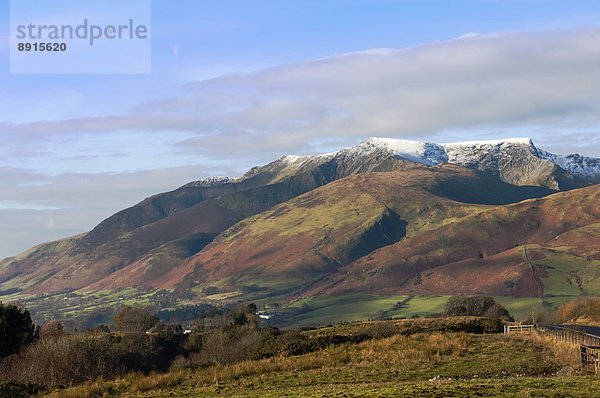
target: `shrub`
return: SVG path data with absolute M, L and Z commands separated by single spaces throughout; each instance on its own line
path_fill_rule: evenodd
M 93 380 L 100 377 L 113 377 L 117 374 L 118 362 L 111 348 L 110 336 L 92 333 L 76 333 L 78 334 L 46 337 L 39 340 L 30 346 L 20 354 L 12 359 L 10 369 L 12 379 L 20 382 L 46 386 L 51 388 L 79 383 L 88 380 Z
M 4 305 L 0 302 L 0 358 L 17 352 L 23 347 L 34 341 L 36 337 L 36 329 L 32 321 L 29 311 L 15 305 Z
M 47 323 L 42 327 L 40 331 L 40 335 L 42 338 L 45 337 L 57 337 L 61 335 L 65 332 L 63 324 L 58 321 L 54 320 Z
M 154 326 L 158 323 L 158 318 L 139 306 L 125 306 L 116 313 L 113 318 L 113 323 L 116 330 L 124 332 L 145 332 Z
M 168 369 L 173 359 L 183 353 L 183 343 L 186 336 L 180 335 L 174 335 L 166 333 L 153 336 L 139 334 L 127 334 L 115 337 L 113 351 L 118 363 L 120 370 L 124 372 L 135 371 L 147 373 L 154 371 L 164 371 Z
M 205 317 L 211 313 L 220 312 L 217 308 L 209 304 L 197 304 L 195 305 L 191 305 L 179 306 L 173 309 L 162 310 L 156 314 L 159 319 L 166 322 L 185 321 L 190 321 Z
M 10 357 L 0 366 L 4 379 L 53 388 L 72 385 L 101 378 L 110 379 L 132 372 L 149 373 L 153 371 L 166 371 L 177 356 L 182 354 L 182 350 L 184 335 L 166 335 L 150 336 L 143 334 L 114 335 L 97 332 L 79 332 L 73 334 L 51 335 L 41 338 L 18 354 Z
M 0 397 L 21 398 L 25 398 L 38 393 L 43 389 L 38 386 L 11 381 L 9 382 L 4 382 L 0 383 Z
M 188 334 L 185 340 L 184 345 L 184 350 L 188 352 L 199 352 L 202 350 L 203 344 L 203 335 L 199 333 L 195 332 L 191 332 L 193 333 Z
M 513 320 L 507 310 L 498 303 L 491 297 L 480 296 L 456 296 L 450 298 L 445 307 L 445 316 L 478 316 L 509 321 Z
M 110 323 L 115 313 L 115 309 L 108 307 L 110 308 L 97 308 L 91 311 L 84 314 L 78 316 L 72 321 L 68 322 L 69 328 L 75 330 L 90 330 L 102 325 L 103 326 Z
M 557 311 L 557 320 L 562 323 L 575 322 L 579 320 L 587 322 L 600 322 L 600 298 L 594 297 L 588 297 L 584 298 L 578 298 L 562 305 Z
M 256 314 L 257 308 L 255 304 L 238 304 L 232 311 L 230 315 L 231 316 L 232 324 L 235 326 L 241 326 L 248 325 L 254 327 L 258 326 L 259 320 Z
M 203 342 L 203 349 L 200 354 L 200 358 L 202 362 L 210 364 L 231 364 L 239 361 L 256 357 L 255 353 L 262 344 L 265 337 L 263 333 L 258 329 L 249 327 L 229 327 L 209 334 L 207 334 Z

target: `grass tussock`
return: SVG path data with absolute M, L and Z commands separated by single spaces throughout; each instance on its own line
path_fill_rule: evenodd
M 127 375 L 125 381 L 129 386 L 129 391 L 136 392 L 143 392 L 155 390 L 162 390 L 171 388 L 180 385 L 185 380 L 186 376 L 185 371 L 181 370 L 174 370 L 170 372 L 163 374 L 154 373 L 150 375 L 146 376 L 138 373 Z
M 107 381 L 100 379 L 93 382 L 89 382 L 64 390 L 56 390 L 48 395 L 49 398 L 101 398 L 111 396 L 116 390 L 116 381 Z
M 580 345 L 564 341 L 560 341 L 554 337 L 536 333 L 530 334 L 529 338 L 548 349 L 551 353 L 553 357 L 557 362 L 574 368 L 579 366 Z

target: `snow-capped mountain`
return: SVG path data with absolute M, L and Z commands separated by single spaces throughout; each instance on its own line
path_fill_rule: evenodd
M 587 157 L 577 154 L 572 154 L 564 156 L 557 155 L 538 149 L 537 148 L 537 153 L 540 157 L 551 161 L 560 167 L 570 172 L 576 176 L 586 178 L 597 179 L 600 174 L 600 159 Z
M 530 138 L 512 138 L 497 140 L 473 141 L 439 144 L 426 142 L 384 138 L 370 138 L 357 146 L 346 149 L 336 153 L 335 155 L 346 152 L 365 155 L 378 150 L 387 150 L 393 152 L 395 156 L 427 165 L 433 165 L 446 162 L 466 166 L 474 166 L 487 159 L 500 161 L 503 157 L 508 158 L 513 157 L 523 150 L 540 159 L 547 160 L 578 177 L 589 178 L 600 178 L 600 159 L 587 157 L 576 154 L 563 156 L 550 153 L 536 147 Z
M 334 179 L 369 171 L 387 171 L 400 168 L 411 168 L 405 164 L 398 164 L 399 161 L 432 166 L 444 163 L 454 164 L 496 175 L 506 182 L 517 185 L 532 185 L 543 186 L 556 190 L 568 189 L 594 182 L 600 182 L 600 159 L 587 157 L 577 154 L 559 155 L 537 148 L 530 138 L 513 138 L 494 140 L 472 141 L 439 144 L 428 142 L 372 137 L 355 146 L 324 154 L 312 155 L 286 155 L 266 165 L 254 167 L 240 178 L 220 177 L 213 177 L 189 183 L 185 187 L 209 187 L 253 179 L 260 175 L 260 181 L 274 183 L 295 174 L 323 169 L 328 169 L 329 177 Z
M 269 264 L 270 256 L 278 260 L 272 269 L 284 269 L 290 264 L 303 265 L 313 269 L 336 269 L 339 265 L 394 242 L 389 236 L 404 237 L 406 222 L 415 230 L 439 216 L 440 205 L 452 220 L 471 214 L 470 205 L 504 205 L 547 196 L 558 191 L 580 188 L 600 180 L 600 160 L 577 155 L 559 156 L 537 148 L 530 139 L 512 139 L 442 144 L 384 138 L 370 138 L 355 146 L 327 154 L 300 156 L 284 156 L 266 165 L 255 167 L 239 178 L 215 177 L 192 182 L 172 191 L 154 195 L 107 218 L 86 234 L 42 245 L 17 257 L 0 261 L 0 291 L 16 286 L 31 294 L 88 288 L 92 291 L 134 286 L 174 288 L 189 282 L 190 287 L 205 277 L 194 273 L 202 271 L 205 264 L 213 264 L 218 269 L 217 259 L 229 252 L 238 253 L 221 263 L 234 268 L 241 264 L 253 264 L 250 259 L 256 257 L 259 265 Z M 597 192 L 598 187 L 587 187 L 572 196 L 583 204 L 573 203 L 574 221 L 596 221 L 597 201 L 589 192 Z M 288 231 L 307 231 L 309 246 L 288 250 Z M 232 237 L 248 236 L 232 246 L 213 246 L 227 243 Z M 482 252 L 496 253 L 499 248 L 476 249 L 473 254 L 479 259 Z M 508 230 L 505 243 L 509 249 L 517 245 Z M 289 261 L 286 256 L 290 253 L 314 253 Z M 318 235 L 336 226 L 340 228 L 335 234 Z M 355 228 L 346 229 L 346 221 L 358 220 Z M 279 242 L 277 248 L 262 248 L 265 243 Z M 425 252 L 410 258 L 428 258 L 431 253 Z M 206 250 L 211 252 L 198 260 L 195 255 Z M 266 240 L 262 231 L 273 231 Z M 335 250 L 325 256 L 320 250 Z M 560 233 L 558 228 L 549 235 L 553 237 Z M 293 245 L 300 245 L 303 239 L 297 238 Z M 342 256 L 339 247 L 348 248 Z M 461 253 L 454 261 L 464 260 Z M 525 228 L 524 233 L 530 234 L 532 230 Z M 571 216 L 562 211 L 559 216 Z M 346 231 L 352 235 L 337 235 Z M 527 209 L 534 205 L 525 203 Z
M 205 187 L 225 184 L 227 183 L 234 182 L 235 179 L 229 177 L 223 176 L 216 176 L 214 177 L 209 177 L 204 179 L 191 182 L 183 186 L 186 187 Z
M 374 137 L 366 140 L 358 145 L 335 152 L 321 155 L 293 156 L 285 156 L 265 166 L 253 168 L 244 178 L 269 170 L 279 175 L 288 175 L 299 170 L 310 169 L 333 162 L 344 167 L 347 175 L 368 171 L 383 171 L 381 162 L 386 156 L 430 166 L 445 163 L 455 164 L 493 174 L 499 176 L 503 181 L 518 185 L 542 185 L 556 190 L 572 188 L 578 179 L 588 182 L 600 182 L 600 159 L 586 157 L 576 154 L 564 156 L 550 153 L 536 147 L 530 138 L 514 138 L 484 141 L 472 141 L 441 144 L 426 142 Z

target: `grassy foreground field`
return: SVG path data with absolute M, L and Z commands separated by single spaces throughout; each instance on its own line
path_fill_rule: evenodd
M 435 331 L 424 321 L 388 321 L 336 326 L 304 332 L 314 337 L 326 335 L 358 335 L 364 330 L 384 330 L 386 335 L 394 327 L 398 334 L 361 342 L 332 345 L 322 350 L 296 356 L 281 356 L 259 360 L 199 368 L 174 368 L 169 373 L 148 375 L 133 374 L 116 381 L 99 381 L 55 392 L 48 396 L 56 398 L 116 396 L 121 397 L 357 397 L 478 397 L 594 397 L 600 389 L 600 378 L 577 376 L 560 377 L 555 375 L 562 367 L 576 364 L 577 352 L 572 348 L 535 336 L 509 337 L 501 335 Z

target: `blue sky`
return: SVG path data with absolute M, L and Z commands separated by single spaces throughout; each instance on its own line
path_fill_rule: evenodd
M 539 146 L 560 153 L 577 152 L 600 157 L 598 129 L 600 46 L 600 5 L 599 1 L 519 0 L 440 1 L 426 0 L 236 1 L 156 0 L 152 2 L 152 73 L 148 75 L 9 75 L 9 1 L 3 0 L 0 4 L 0 242 L 0 258 L 16 253 L 36 243 L 86 231 L 107 216 L 148 196 L 209 175 L 239 175 L 252 165 L 265 163 L 286 153 L 312 153 L 337 149 L 376 135 L 443 142 L 507 136 L 531 136 Z

